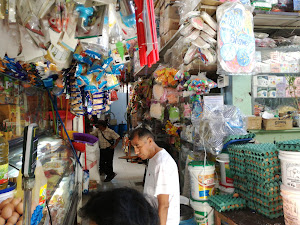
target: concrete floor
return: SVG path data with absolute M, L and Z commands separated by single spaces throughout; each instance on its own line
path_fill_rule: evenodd
M 125 154 L 122 150 L 121 145 L 122 147 L 121 143 L 116 147 L 115 151 L 113 164 L 114 170 L 114 172 L 117 174 L 115 178 L 110 182 L 102 182 L 105 178 L 105 176 L 101 176 L 101 179 L 102 183 L 98 186 L 98 190 L 100 191 L 107 190 L 115 188 L 124 187 L 128 187 L 133 188 L 141 192 L 143 192 L 143 187 L 142 185 L 145 168 L 145 164 L 131 163 L 132 162 L 125 160 L 127 159 L 120 159 L 118 158 L 125 155 Z M 88 201 L 89 197 L 89 195 L 84 195 L 83 198 L 83 202 L 82 200 L 83 205 Z M 84 220 L 81 225 L 88 225 L 89 223 L 88 221 Z

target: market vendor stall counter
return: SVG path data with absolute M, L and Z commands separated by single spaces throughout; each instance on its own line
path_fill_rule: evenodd
M 45 175 L 47 178 L 47 192 L 46 196 L 51 215 L 52 225 L 58 224 L 73 225 L 76 216 L 78 197 L 75 177 L 76 161 L 73 156 L 71 149 L 62 139 L 58 139 L 54 137 L 45 137 L 39 139 L 38 150 L 38 159 L 40 160 L 44 170 Z M 9 177 L 17 177 L 19 172 L 17 169 L 21 169 L 22 165 L 22 146 L 10 149 L 9 161 L 10 165 L 9 172 Z M 43 218 L 40 224 L 47 224 L 50 218 L 45 206 L 43 213 Z
M 233 211 L 223 212 L 221 213 L 215 210 L 215 225 L 219 225 L 224 224 L 221 222 L 226 222 L 226 224 L 233 225 L 267 225 L 265 224 L 272 225 L 284 225 L 284 218 L 280 217 L 276 219 L 269 219 L 248 209 L 244 209 L 244 210 Z

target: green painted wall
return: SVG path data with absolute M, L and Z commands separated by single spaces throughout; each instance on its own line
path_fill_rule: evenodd
M 239 108 L 244 115 L 252 115 L 252 102 L 251 95 L 248 93 L 251 93 L 251 88 L 252 76 L 246 75 L 236 75 L 232 76 L 232 101 L 233 105 Z

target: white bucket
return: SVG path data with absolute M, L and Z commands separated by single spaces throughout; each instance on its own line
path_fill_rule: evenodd
M 232 175 L 230 171 L 229 162 L 229 154 L 225 153 L 223 153 L 216 157 L 216 162 L 217 160 L 220 164 L 221 180 L 220 186 L 221 184 L 223 187 L 232 189 L 233 185 L 233 179 Z
M 233 194 L 235 189 L 233 188 L 235 187 L 228 188 L 230 187 L 227 188 L 223 186 L 219 185 L 221 186 L 219 186 L 220 194 Z
M 190 173 L 191 183 L 191 197 L 195 200 L 207 200 L 209 196 L 214 195 L 214 186 L 215 184 L 214 179 L 215 167 L 214 163 L 207 161 L 206 162 L 205 167 L 204 165 L 204 161 L 193 161 L 188 164 L 188 169 Z
M 295 188 L 300 190 L 300 152 L 284 151 L 279 151 L 279 157 L 281 165 L 281 169 L 282 179 L 283 184 L 289 187 Z
M 283 183 L 281 186 L 281 194 L 283 201 L 283 206 L 285 222 L 286 225 L 293 225 L 300 224 L 300 190 L 286 186 Z
M 198 225 L 214 225 L 214 212 L 213 208 L 209 205 L 207 201 L 198 201 L 191 199 L 190 198 L 190 203 L 191 207 L 195 210 L 195 218 L 197 222 Z

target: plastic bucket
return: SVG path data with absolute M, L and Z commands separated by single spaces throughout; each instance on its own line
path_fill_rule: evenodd
M 190 204 L 191 206 L 195 211 L 195 218 L 196 220 L 198 225 L 213 225 L 214 223 L 214 211 L 207 201 L 197 201 L 191 198 L 190 200 Z
M 281 169 L 282 179 L 283 184 L 289 187 L 295 188 L 300 190 L 300 152 L 284 151 L 279 151 L 279 157 L 281 165 Z
M 194 217 L 194 211 L 192 207 L 191 209 L 191 207 L 187 205 L 181 204 L 180 207 L 180 225 L 197 225 L 197 224 Z
M 109 128 L 113 130 L 117 133 L 119 133 L 119 126 L 117 125 L 110 125 Z
M 124 135 L 127 131 L 127 124 L 119 124 L 119 134 L 122 138 Z
M 12 182 L 9 182 L 9 183 L 6 189 L 0 190 L 0 203 L 5 200 L 9 198 L 13 198 L 14 196 L 14 191 L 16 187 L 16 184 Z
M 283 201 L 283 207 L 285 222 L 286 225 L 293 225 L 300 224 L 300 190 L 286 186 L 283 183 L 281 186 L 281 194 Z
M 206 162 L 204 166 L 204 161 L 193 161 L 188 164 L 188 169 L 190 174 L 191 184 L 191 197 L 195 200 L 207 200 L 209 196 L 214 195 L 214 187 L 215 183 L 214 179 L 215 167 L 214 163 L 207 161 Z
M 226 188 L 231 188 L 234 186 L 233 183 L 233 177 L 230 170 L 229 163 L 229 154 L 225 153 L 223 153 L 216 157 L 216 162 L 217 160 L 220 164 L 221 181 L 220 184 L 221 185 Z

